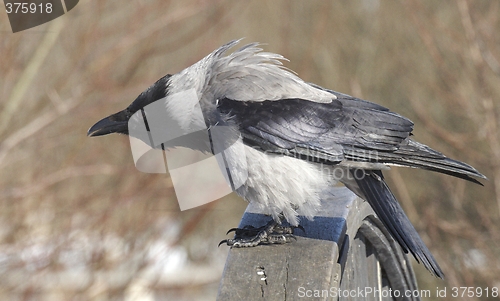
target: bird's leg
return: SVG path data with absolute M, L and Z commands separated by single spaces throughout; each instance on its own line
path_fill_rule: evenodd
M 219 246 L 225 242 L 228 246 L 239 248 L 240 247 L 253 247 L 262 244 L 282 244 L 290 242 L 294 239 L 297 240 L 293 234 L 294 229 L 298 228 L 304 231 L 303 226 L 284 226 L 279 222 L 272 220 L 263 226 L 258 228 L 251 226 L 245 226 L 242 228 L 232 228 L 226 233 L 235 232 L 235 237 L 232 239 L 227 239 L 220 242 Z M 280 220 L 284 219 L 280 216 Z

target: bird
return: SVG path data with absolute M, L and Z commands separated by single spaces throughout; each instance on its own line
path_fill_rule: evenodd
M 224 159 L 231 170 L 232 180 L 240 184 L 231 186 L 239 196 L 265 210 L 273 218 L 259 229 L 250 226 L 232 230 L 236 232 L 235 237 L 221 242 L 233 247 L 252 247 L 262 244 L 286 243 L 292 241 L 294 229 L 300 228 L 298 215 L 312 218 L 319 207 L 322 194 L 339 182 L 370 204 L 378 218 L 406 253 L 410 253 L 435 276 L 444 279 L 444 273 L 408 218 L 384 179 L 383 172 L 392 166 L 417 168 L 446 174 L 482 185 L 478 180 L 487 178 L 468 164 L 452 159 L 433 149 L 412 139 L 413 122 L 383 106 L 307 82 L 282 64 L 286 59 L 282 55 L 263 51 L 261 43 L 250 43 L 230 52 L 242 39 L 237 39 L 224 44 L 199 61 L 177 73 L 165 75 L 139 95 L 126 109 L 100 120 L 89 129 L 87 135 L 93 137 L 115 133 L 137 136 L 137 128 L 149 105 L 159 102 L 166 111 L 155 117 L 166 119 L 180 128 L 194 128 L 213 136 L 217 128 L 224 129 L 222 137 L 218 139 L 219 149 L 227 149 L 237 144 L 239 151 L 226 151 Z M 178 139 L 170 144 L 159 143 L 153 147 L 162 149 L 183 146 L 204 152 L 216 153 L 212 140 L 208 143 L 197 138 Z M 186 96 L 189 90 L 196 99 L 193 103 Z M 147 142 L 145 137 L 136 137 Z M 167 128 L 156 128 L 161 132 Z M 290 226 L 284 226 L 285 219 Z

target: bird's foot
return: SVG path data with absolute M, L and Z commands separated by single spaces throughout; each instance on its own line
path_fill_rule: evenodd
M 239 248 L 256 246 L 260 244 L 284 244 L 296 239 L 294 235 L 293 236 L 294 229 L 298 228 L 305 232 L 304 228 L 301 226 L 283 226 L 273 220 L 264 226 L 257 228 L 250 226 L 245 226 L 242 228 L 231 228 L 226 234 L 233 232 L 235 232 L 235 238 L 223 240 L 219 243 L 219 246 L 224 243 L 231 247 Z

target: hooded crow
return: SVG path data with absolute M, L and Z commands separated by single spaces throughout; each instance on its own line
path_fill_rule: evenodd
M 133 118 L 147 106 L 161 99 L 166 110 L 165 118 L 188 128 L 203 125 L 207 132 L 221 124 L 228 129 L 227 143 L 239 143 L 244 152 L 227 152 L 225 159 L 233 167 L 232 178 L 239 178 L 238 168 L 244 166 L 245 176 L 240 186 L 234 188 L 237 194 L 249 202 L 255 203 L 267 211 L 274 219 L 264 227 L 236 229 L 236 238 L 222 241 L 233 247 L 251 247 L 259 244 L 282 243 L 291 241 L 293 228 L 298 227 L 298 214 L 311 218 L 319 207 L 322 193 L 339 181 L 369 203 L 383 224 L 405 252 L 409 252 L 434 275 L 443 278 L 443 272 L 413 226 L 384 180 L 382 171 L 392 166 L 414 167 L 447 174 L 480 184 L 475 178 L 486 178 L 470 165 L 448 158 L 441 153 L 411 139 L 413 124 L 410 120 L 382 106 L 306 82 L 282 65 L 283 56 L 262 51 L 258 43 L 249 44 L 227 55 L 228 50 L 241 40 L 236 40 L 223 45 L 198 62 L 178 73 L 163 77 L 136 98 L 126 109 L 103 119 L 89 129 L 88 136 L 98 136 L 115 133 L 132 135 Z M 193 114 L 193 102 L 177 97 L 188 90 L 195 93 L 202 114 Z M 214 153 L 214 147 L 199 145 L 195 149 Z M 292 230 L 280 224 L 284 219 L 292 226 Z

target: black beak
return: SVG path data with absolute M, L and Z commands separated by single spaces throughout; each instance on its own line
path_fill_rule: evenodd
M 128 120 L 130 116 L 124 111 L 121 111 L 117 113 L 109 116 L 99 121 L 90 128 L 87 133 L 88 136 L 93 137 L 105 135 L 109 134 L 114 133 L 128 134 Z

